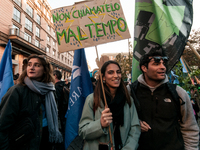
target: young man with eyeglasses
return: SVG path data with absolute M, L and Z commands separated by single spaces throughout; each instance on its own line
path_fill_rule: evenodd
M 138 150 L 198 150 L 199 133 L 199 129 L 196 121 L 194 117 L 191 103 L 188 95 L 185 90 L 178 86 L 169 83 L 167 75 L 166 76 L 167 68 L 168 58 L 163 52 L 155 50 L 141 57 L 140 62 L 140 68 L 142 73 L 134 83 L 127 87 L 135 102 L 135 103 L 140 121 L 141 129 L 141 135 L 139 141 L 139 146 Z

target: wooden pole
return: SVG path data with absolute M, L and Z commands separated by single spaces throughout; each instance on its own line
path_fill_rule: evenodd
M 99 74 L 102 88 L 104 100 L 105 106 L 105 108 L 109 108 L 108 107 L 106 99 L 105 92 L 103 84 L 102 76 L 101 72 L 101 68 L 99 68 Z M 112 150 L 114 150 L 114 147 L 112 139 L 111 128 L 109 124 L 109 134 L 111 145 Z M 97 57 L 98 61 L 100 62 L 99 56 L 98 55 L 97 46 L 95 46 Z M 99 67 L 101 67 L 100 65 Z
M 199 59 L 200 59 L 200 55 L 199 54 L 195 49 L 190 43 L 188 40 L 187 44 L 192 50 Z
M 188 75 L 190 79 L 193 86 L 195 85 L 194 82 L 191 77 L 189 73 L 188 74 Z
M 190 43 L 188 40 L 187 44 L 192 50 L 199 59 L 200 59 L 200 55 L 199 54 L 196 50 Z M 195 78 L 198 84 L 200 84 L 200 82 L 196 76 L 195 77 Z
M 200 84 L 200 83 L 199 79 L 195 76 L 195 78 L 198 84 Z

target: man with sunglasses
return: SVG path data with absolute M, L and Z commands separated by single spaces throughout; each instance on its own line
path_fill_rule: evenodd
M 135 102 L 135 103 L 140 121 L 141 129 L 141 135 L 139 141 L 139 146 L 138 150 L 198 150 L 199 133 L 199 129 L 193 114 L 192 106 L 189 97 L 184 89 L 169 83 L 168 78 L 166 74 L 167 70 L 168 57 L 161 51 L 156 50 L 148 53 L 141 57 L 140 62 L 140 68 L 142 73 L 135 82 L 127 86 L 128 89 Z

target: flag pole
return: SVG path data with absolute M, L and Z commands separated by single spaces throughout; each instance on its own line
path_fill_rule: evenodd
M 195 75 L 195 78 L 198 84 L 200 84 L 199 80 Z
M 108 107 L 105 94 L 103 83 L 101 71 L 99 68 L 99 74 L 102 88 L 105 105 L 105 108 L 109 108 Z M 114 150 L 114 148 L 112 138 L 111 129 L 109 124 L 109 133 L 111 145 L 112 149 Z M 99 62 L 100 65 L 100 61 L 99 60 L 100 60 L 98 55 L 97 46 L 95 46 L 97 57 L 98 60 Z M 101 68 L 101 66 L 98 67 Z

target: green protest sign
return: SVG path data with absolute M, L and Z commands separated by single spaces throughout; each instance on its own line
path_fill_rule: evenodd
M 89 47 L 101 44 L 125 39 L 130 38 L 130 35 L 125 17 L 124 18 L 122 7 L 119 0 L 96 0 L 92 1 L 85 1 L 77 3 L 73 5 L 59 8 L 52 10 L 52 15 L 57 37 L 58 45 L 59 52 L 62 52 L 74 50 L 82 48 Z

